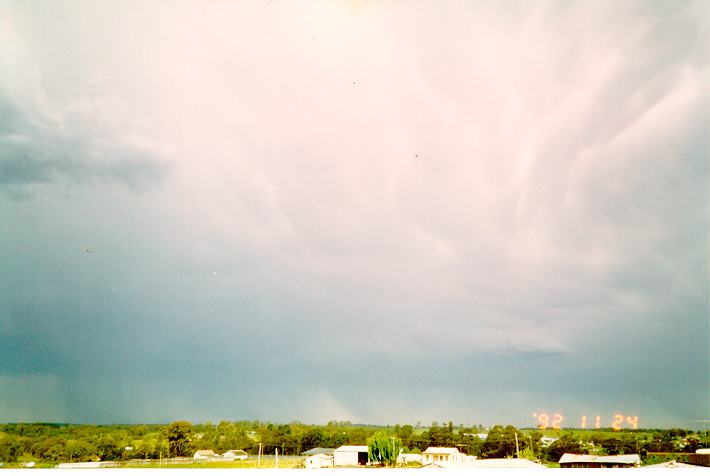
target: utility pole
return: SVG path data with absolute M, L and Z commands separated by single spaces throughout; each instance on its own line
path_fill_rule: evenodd
M 257 467 L 260 468 L 260 464 L 262 449 L 262 443 L 259 443 L 258 456 L 258 460 Z
M 516 450 L 517 458 L 520 458 L 520 456 L 518 440 L 517 432 L 515 433 L 514 434 L 515 438 Z
M 278 448 L 275 448 L 275 468 L 278 469 Z
M 392 447 L 393 461 L 393 465 L 396 465 L 398 455 L 395 454 L 395 436 L 392 436 Z

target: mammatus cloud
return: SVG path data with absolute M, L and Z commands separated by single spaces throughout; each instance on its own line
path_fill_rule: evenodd
M 0 209 L 14 226 L 0 235 L 4 253 L 0 372 L 9 403 L 0 417 L 111 421 L 247 418 L 383 421 L 448 421 L 530 424 L 530 413 L 554 406 L 561 411 L 639 413 L 649 424 L 664 425 L 706 414 L 707 398 L 708 93 L 707 28 L 700 3 L 683 3 L 670 8 L 642 3 L 487 5 L 377 4 L 354 11 L 339 4 L 246 6 L 220 3 L 207 10 L 187 3 L 168 10 L 159 2 L 145 4 L 139 22 L 132 7 L 89 3 L 58 9 L 50 23 L 30 7 L 13 9 L 1 66 L 24 64 L 24 80 L 5 79 L 0 176 L 6 190 L 43 190 Z M 17 403 L 39 382 L 47 382 L 47 398 Z M 77 183 L 71 195 L 50 184 Z M 128 403 L 138 396 L 145 403 L 140 412 Z
M 108 85 L 93 79 L 93 91 L 87 91 L 76 101 L 59 107 L 44 89 L 44 85 L 56 79 L 43 71 L 33 51 L 27 48 L 22 36 L 13 23 L 13 14 L 3 7 L 1 40 L 4 46 L 0 51 L 0 70 L 3 78 L 0 82 L 0 186 L 4 192 L 16 197 L 28 194 L 38 185 L 59 181 L 71 183 L 95 178 L 116 180 L 136 189 L 142 189 L 166 176 L 169 149 L 153 140 L 131 124 L 130 114 L 123 114 L 125 107 Z

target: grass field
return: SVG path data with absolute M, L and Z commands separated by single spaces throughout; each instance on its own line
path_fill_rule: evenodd
M 145 463 L 132 464 L 128 462 L 121 466 L 127 468 L 169 468 L 173 469 L 186 468 L 259 468 L 276 469 L 276 459 L 271 455 L 261 458 L 260 464 L 256 457 L 249 457 L 248 459 L 240 461 L 224 462 L 198 463 L 161 465 L 159 462 L 144 464 Z M 302 467 L 306 457 L 296 456 L 279 456 L 278 461 L 278 468 L 295 468 Z

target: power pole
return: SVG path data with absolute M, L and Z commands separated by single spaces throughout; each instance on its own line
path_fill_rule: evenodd
M 517 433 L 518 432 L 514 433 L 515 438 L 516 450 L 517 458 L 520 458 L 519 447 Z
M 262 449 L 262 443 L 259 443 L 258 456 L 258 460 L 257 467 L 260 468 L 260 464 Z
M 275 468 L 278 469 L 278 448 L 275 448 Z
M 392 436 L 392 447 L 393 461 L 393 465 L 396 465 L 398 455 L 395 454 L 395 436 Z

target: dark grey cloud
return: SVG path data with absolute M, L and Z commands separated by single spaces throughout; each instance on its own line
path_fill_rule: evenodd
M 87 180 L 114 180 L 139 191 L 159 182 L 167 175 L 169 167 L 164 154 L 150 148 L 151 144 L 133 143 L 109 132 L 96 129 L 84 130 L 80 124 L 70 124 L 78 130 L 71 132 L 63 130 L 67 125 L 45 124 L 32 124 L 25 112 L 8 104 L 0 105 L 0 158 L 0 188 L 14 196 L 28 192 L 24 186 L 61 182 L 70 184 Z M 91 116 L 82 119 L 90 122 Z

